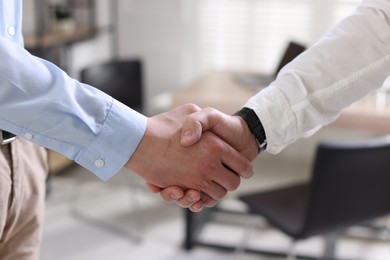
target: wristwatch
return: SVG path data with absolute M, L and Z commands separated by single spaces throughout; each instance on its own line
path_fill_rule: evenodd
M 241 110 L 237 111 L 234 115 L 240 116 L 247 124 L 251 132 L 254 134 L 259 147 L 258 152 L 260 153 L 264 151 L 266 149 L 267 145 L 267 141 L 265 131 L 262 124 L 260 120 L 254 111 L 255 110 L 245 107 L 244 106 Z

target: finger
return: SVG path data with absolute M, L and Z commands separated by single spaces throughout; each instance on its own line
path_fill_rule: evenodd
M 201 196 L 200 201 L 204 207 L 213 207 L 219 202 L 215 200 L 206 194 L 204 193 L 202 193 Z
M 219 184 L 218 183 L 211 181 L 213 182 L 207 182 L 207 184 L 203 184 L 205 185 L 201 188 L 201 191 L 207 194 L 213 199 L 218 201 L 222 199 L 226 196 L 227 192 L 227 190 Z
M 220 166 L 220 170 L 213 173 L 212 178 L 213 181 L 218 184 L 226 190 L 228 191 L 232 191 L 236 190 L 239 186 L 241 181 L 240 176 L 232 170 L 229 167 L 222 163 Z
M 249 160 L 244 156 L 229 145 L 225 143 L 224 145 L 226 150 L 226 151 L 222 153 L 222 163 L 224 167 L 233 172 L 236 173 L 242 177 L 247 179 L 253 176 L 253 166 Z
M 224 119 L 225 114 L 213 108 L 208 107 L 196 112 L 191 114 L 187 117 L 200 123 L 203 131 L 212 130 L 220 121 Z
M 146 185 L 149 191 L 153 193 L 159 193 L 161 190 L 161 188 L 150 183 L 146 182 Z
M 211 131 L 241 153 L 251 161 L 252 161 L 258 156 L 258 146 L 255 137 L 248 127 L 248 126 L 242 118 L 237 116 L 232 116 L 222 113 L 222 112 L 212 108 L 204 108 L 204 109 L 186 116 L 182 129 L 182 135 L 186 135 L 186 138 L 182 138 L 181 143 L 184 146 L 189 146 L 197 142 L 204 131 Z
M 215 206 L 218 202 L 206 194 L 203 193 L 202 192 L 200 201 L 197 202 L 193 204 L 190 208 L 191 211 L 194 212 L 198 212 L 202 211 L 204 207 L 206 207 L 210 208 Z
M 220 200 L 228 191 L 236 190 L 240 183 L 240 177 L 235 173 L 242 170 L 236 165 L 250 163 L 245 157 L 235 150 L 229 145 L 212 133 L 207 132 L 203 134 L 201 144 L 203 149 L 207 150 L 210 155 L 214 155 L 210 162 L 202 165 L 200 171 L 205 174 L 204 178 L 198 182 L 196 189 L 204 192 L 216 200 Z M 231 156 L 226 156 L 225 153 L 232 154 Z M 233 157 L 233 161 L 227 161 Z M 215 190 L 212 190 L 211 187 L 215 187 Z M 224 164 L 229 166 L 225 168 Z M 237 163 L 238 160 L 241 163 Z
M 183 112 L 183 111 L 188 114 L 191 114 L 197 112 L 201 110 L 201 108 L 195 104 L 191 103 L 187 103 L 185 104 L 180 106 L 175 109 L 178 109 L 178 111 Z
M 202 211 L 202 210 L 204 207 L 203 203 L 200 201 L 199 201 L 195 203 L 190 207 L 188 208 L 193 212 L 198 212 Z
M 174 202 L 180 199 L 184 196 L 184 192 L 182 188 L 177 186 L 169 186 L 169 187 L 162 189 L 160 193 L 161 198 L 165 201 L 169 203 Z
M 189 208 L 191 207 L 200 200 L 201 196 L 199 191 L 193 190 L 187 190 L 182 198 L 178 199 L 176 202 L 178 205 L 184 208 Z
M 213 133 L 208 132 L 203 134 L 202 142 L 205 143 L 205 147 L 209 150 L 211 154 L 219 155 L 221 159 L 221 168 L 216 168 L 219 170 L 214 172 L 213 180 L 229 191 L 237 188 L 238 186 L 233 187 L 235 185 L 233 177 L 225 174 L 226 172 L 235 173 L 244 178 L 250 178 L 253 174 L 253 167 L 250 161 L 243 155 L 228 144 L 219 138 Z
M 206 108 L 187 116 L 183 124 L 181 144 L 185 146 L 189 146 L 195 143 L 200 139 L 202 132 L 209 130 L 212 130 L 213 126 L 216 125 L 223 113 L 217 113 L 220 111 L 210 108 Z
M 183 124 L 182 131 L 181 139 L 180 141 L 183 146 L 190 146 L 197 142 L 201 138 L 202 132 L 202 126 L 200 122 L 196 119 L 196 117 L 187 116 Z

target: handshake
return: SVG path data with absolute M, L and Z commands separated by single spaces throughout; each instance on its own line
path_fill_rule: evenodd
M 237 189 L 240 184 L 240 178 L 250 178 L 253 174 L 252 162 L 258 154 L 258 144 L 255 137 L 251 132 L 246 123 L 241 117 L 227 115 L 217 110 L 210 108 L 201 109 L 194 104 L 186 104 L 164 113 L 148 118 L 147 128 L 143 138 L 130 160 L 124 166 L 137 174 L 145 180 L 150 191 L 160 194 L 163 199 L 168 202 L 176 201 L 178 205 L 188 208 L 195 212 L 201 211 L 204 206 L 212 207 L 230 191 Z

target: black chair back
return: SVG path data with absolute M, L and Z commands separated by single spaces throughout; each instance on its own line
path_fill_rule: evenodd
M 372 140 L 350 144 L 327 144 L 323 143 L 319 145 L 313 167 L 312 176 L 307 207 L 305 223 L 300 237 L 306 237 L 317 234 L 356 224 L 389 214 L 390 212 L 390 138 L 381 138 L 376 140 Z
M 142 64 L 140 60 L 136 59 L 130 59 L 128 60 L 116 60 L 90 66 L 81 70 L 81 81 L 94 87 L 95 87 L 108 94 L 119 101 L 139 112 L 142 112 L 143 106 L 143 92 L 142 69 Z

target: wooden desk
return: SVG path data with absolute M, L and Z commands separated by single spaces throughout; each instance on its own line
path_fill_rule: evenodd
M 173 96 L 172 103 L 173 107 L 186 103 L 194 103 L 201 107 L 213 107 L 227 114 L 231 114 L 238 110 L 246 101 L 258 91 L 262 87 L 257 87 L 241 85 L 232 72 L 212 72 L 193 82 L 187 87 L 180 90 Z M 377 94 L 374 93 L 356 102 L 344 110 L 336 121 L 329 125 L 329 127 L 350 128 L 371 131 L 378 133 L 390 133 L 390 99 L 387 106 L 380 106 L 377 101 Z
M 240 86 L 236 81 L 233 73 L 225 72 L 212 72 L 200 78 L 193 82 L 187 87 L 174 94 L 172 103 L 173 107 L 186 103 L 193 103 L 201 107 L 213 107 L 225 113 L 231 114 L 235 112 L 252 96 L 256 93 L 256 89 L 252 88 Z

